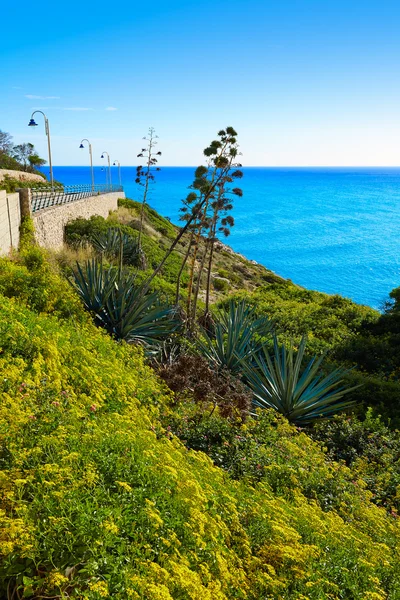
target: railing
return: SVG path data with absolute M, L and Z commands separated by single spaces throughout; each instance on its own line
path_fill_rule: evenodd
M 93 185 L 88 184 L 86 185 L 63 186 L 47 187 L 31 188 L 31 200 L 32 212 L 36 212 L 45 208 L 77 201 L 89 197 L 112 192 L 123 192 L 123 187 L 119 185 Z

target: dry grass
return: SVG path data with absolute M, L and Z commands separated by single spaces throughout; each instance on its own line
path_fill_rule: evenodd
M 82 262 L 91 258 L 94 256 L 94 252 L 91 246 L 74 248 L 64 245 L 62 249 L 55 251 L 50 251 L 50 257 L 61 269 L 63 271 L 67 270 L 72 267 L 75 266 L 76 262 Z

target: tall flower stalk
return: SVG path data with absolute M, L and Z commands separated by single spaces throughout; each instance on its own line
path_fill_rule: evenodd
M 147 287 L 150 287 L 152 281 L 158 274 L 177 245 L 196 220 L 200 221 L 219 184 L 232 168 L 241 165 L 236 165 L 236 161 L 238 154 L 238 148 L 236 138 L 237 134 L 232 127 L 228 127 L 224 130 L 221 130 L 218 135 L 220 139 L 212 142 L 204 151 L 204 155 L 209 158 L 209 167 L 202 166 L 197 168 L 195 174 L 195 179 L 192 186 L 196 200 L 190 203 L 192 208 L 188 213 L 185 225 L 182 227 L 161 261 L 147 281 Z
M 136 177 L 135 182 L 139 185 L 143 187 L 143 195 L 140 213 L 140 220 L 138 241 L 139 251 L 142 252 L 141 245 L 143 229 L 145 206 L 146 205 L 149 192 L 149 185 L 155 181 L 154 171 L 160 171 L 160 169 L 157 165 L 158 161 L 158 157 L 162 155 L 161 151 L 155 152 L 158 137 L 155 133 L 155 128 L 149 127 L 148 135 L 143 138 L 147 143 L 146 148 L 142 148 L 137 157 L 146 159 L 146 165 L 139 165 L 136 170 Z

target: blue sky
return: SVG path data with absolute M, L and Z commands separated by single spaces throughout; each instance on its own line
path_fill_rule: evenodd
M 232 124 L 239 132 L 244 165 L 399 165 L 400 161 L 400 3 L 392 1 L 326 0 L 247 0 L 179 1 L 155 0 L 149 3 L 84 1 L 29 3 L 24 1 L 1 7 L 2 34 L 0 50 L 0 129 L 11 132 L 16 142 L 32 141 L 44 157 L 48 157 L 43 125 L 39 115 L 37 130 L 26 127 L 33 109 L 44 109 L 50 121 L 54 165 L 86 164 L 87 155 L 77 147 L 84 136 L 92 141 L 96 165 L 101 163 L 100 154 L 104 150 L 124 165 L 136 165 L 136 153 L 149 126 L 156 127 L 165 165 L 194 165 L 202 162 L 201 151 L 221 127 Z

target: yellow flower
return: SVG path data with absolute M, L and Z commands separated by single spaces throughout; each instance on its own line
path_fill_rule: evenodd
M 108 519 L 102 523 L 102 526 L 105 530 L 110 532 L 114 534 L 118 534 L 119 533 L 119 529 L 118 527 L 112 519 Z
M 93 582 L 89 584 L 89 590 L 95 593 L 102 598 L 106 598 L 109 597 L 109 592 L 107 583 L 103 581 L 99 581 L 97 582 Z
M 128 492 L 131 492 L 133 489 L 129 484 L 123 481 L 116 481 L 117 484 L 123 489 Z
M 53 571 L 51 572 L 50 572 L 47 578 L 48 587 L 51 588 L 62 588 L 67 582 L 68 584 L 68 578 L 64 575 L 58 571 Z

